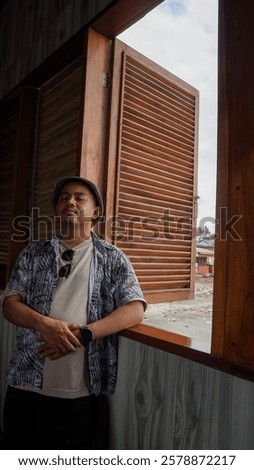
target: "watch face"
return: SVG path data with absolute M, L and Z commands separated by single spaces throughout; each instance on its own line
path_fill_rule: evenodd
M 91 330 L 87 327 L 83 327 L 80 329 L 81 341 L 84 346 L 85 346 L 92 340 L 93 334 Z

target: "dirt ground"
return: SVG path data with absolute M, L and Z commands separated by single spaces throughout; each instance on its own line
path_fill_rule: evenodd
M 159 328 L 186 336 L 193 338 L 194 342 L 204 343 L 209 349 L 211 340 L 212 311 L 213 295 L 213 275 L 207 275 L 205 276 L 197 276 L 195 284 L 195 297 L 193 300 L 162 303 L 148 305 L 145 315 L 144 324 L 150 325 Z

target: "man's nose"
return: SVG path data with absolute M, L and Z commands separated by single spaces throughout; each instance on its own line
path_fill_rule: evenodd
M 74 194 L 73 195 L 69 195 L 69 196 L 66 202 L 67 202 L 67 205 L 75 205 L 76 201 Z

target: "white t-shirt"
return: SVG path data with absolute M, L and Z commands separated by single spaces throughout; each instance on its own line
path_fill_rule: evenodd
M 74 248 L 74 255 L 71 264 L 71 270 L 68 278 L 59 278 L 57 286 L 52 303 L 50 316 L 58 319 L 65 320 L 71 323 L 77 323 L 85 326 L 87 322 L 87 312 L 88 292 L 89 274 L 93 248 L 93 244 L 90 238 Z M 56 360 L 45 359 L 43 374 L 43 384 L 41 393 L 45 395 L 64 398 L 76 398 L 89 395 L 89 388 L 88 369 L 86 353 L 86 349 L 82 346 L 75 351 Z M 71 249 L 66 243 L 60 242 L 60 256 L 66 249 Z M 60 267 L 70 262 L 62 260 L 61 256 Z

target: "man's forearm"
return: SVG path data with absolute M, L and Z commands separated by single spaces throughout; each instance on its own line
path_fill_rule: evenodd
M 94 340 L 113 334 L 136 325 L 143 321 L 144 315 L 144 304 L 140 301 L 134 301 L 129 303 L 118 308 L 110 314 L 102 319 L 87 325 L 92 330 L 93 334 Z
M 24 303 L 20 294 L 15 294 L 17 295 L 12 295 L 5 298 L 3 305 L 3 314 L 6 320 L 18 326 L 35 330 L 40 331 L 40 326 L 42 318 L 42 315 L 28 306 Z
M 73 329 L 78 328 L 79 325 L 77 325 L 60 320 L 45 316 L 34 310 L 25 304 L 22 299 L 21 295 L 17 294 L 6 298 L 3 305 L 3 314 L 6 319 L 17 326 L 32 329 L 38 331 L 41 335 L 41 342 L 47 343 L 48 347 L 58 349 L 63 352 L 70 351 L 74 351 L 80 344 L 79 340 L 72 332 Z

